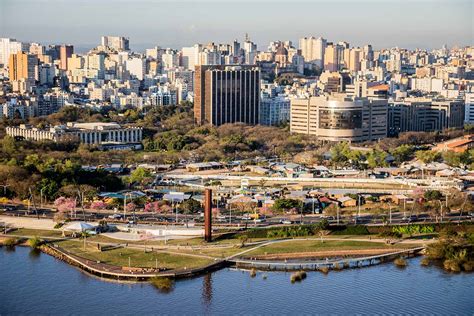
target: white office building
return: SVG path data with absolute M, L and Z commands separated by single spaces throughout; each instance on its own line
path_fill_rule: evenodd
M 474 124 L 474 92 L 470 92 L 465 94 L 465 122 L 470 124 Z

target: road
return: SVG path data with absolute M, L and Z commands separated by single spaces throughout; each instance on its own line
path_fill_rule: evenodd
M 337 217 L 329 217 L 318 214 L 305 214 L 302 216 L 297 214 L 289 215 L 281 215 L 269 217 L 263 220 L 246 220 L 239 216 L 233 216 L 231 222 L 228 215 L 212 219 L 215 226 L 228 226 L 237 227 L 250 226 L 263 227 L 271 225 L 281 225 L 282 220 L 289 220 L 294 224 L 315 224 L 320 222 L 324 219 L 328 220 L 330 224 L 351 224 L 368 225 L 383 224 L 384 220 L 389 224 L 420 223 L 436 222 L 437 221 L 428 214 L 421 214 L 408 220 L 405 216 L 403 212 L 393 212 L 391 218 L 389 214 L 381 215 L 366 214 L 362 213 L 360 217 L 340 217 L 338 222 Z M 192 215 L 186 216 L 182 214 L 175 214 L 131 213 L 129 212 L 126 217 L 126 222 L 133 221 L 136 223 L 161 224 L 167 225 L 178 222 L 178 224 L 184 225 L 186 221 L 201 225 L 203 221 L 203 217 L 196 215 Z M 84 215 L 80 209 L 75 212 L 71 212 L 70 217 L 75 220 L 98 221 L 104 219 L 111 223 L 124 223 L 123 214 L 115 213 L 116 217 L 120 214 L 121 218 L 113 219 L 109 217 L 115 215 L 112 210 L 98 211 L 86 210 Z M 21 218 L 37 218 L 47 220 L 52 224 L 55 212 L 48 208 L 39 209 L 37 213 L 32 210 L 29 211 L 20 205 L 17 209 L 11 209 L 0 213 L 2 215 Z M 442 219 L 442 222 L 468 222 L 474 219 L 466 213 L 461 214 L 457 213 L 450 213 Z M 407 211 L 406 216 L 410 215 Z

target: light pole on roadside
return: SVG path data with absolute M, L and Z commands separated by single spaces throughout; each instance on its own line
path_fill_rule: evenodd
M 392 204 L 388 203 L 389 207 L 389 222 L 391 225 L 392 221 L 392 212 L 391 205 Z
M 129 192 L 125 193 L 124 194 L 124 222 L 126 219 L 126 207 L 127 195 L 131 197 L 131 193 Z
M 361 200 L 360 193 L 358 193 L 358 217 L 357 215 L 358 219 L 360 217 L 361 205 Z
M 41 188 L 40 191 L 40 207 L 42 210 L 43 206 L 43 189 L 45 188 Z
M 6 188 L 10 186 L 11 185 L 5 184 L 1 185 L 0 186 L 2 186 L 3 188 L 4 193 L 3 193 L 5 197 L 6 195 Z

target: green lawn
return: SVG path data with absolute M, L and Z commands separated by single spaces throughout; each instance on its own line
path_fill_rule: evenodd
M 129 258 L 130 256 L 131 267 L 155 267 L 156 263 L 156 259 L 158 259 L 158 267 L 170 269 L 194 268 L 206 265 L 214 261 L 211 259 L 189 256 L 157 252 L 150 252 L 146 253 L 142 250 L 122 248 L 102 252 L 96 249 L 96 244 L 91 243 L 87 244 L 86 249 L 83 249 L 83 242 L 80 240 L 69 240 L 67 241 L 56 242 L 58 245 L 71 253 L 84 258 L 95 261 L 99 260 L 104 263 L 119 266 L 129 266 Z
M 33 229 L 22 228 L 15 230 L 8 233 L 8 235 L 17 236 L 29 236 L 48 237 L 62 237 L 62 231 L 58 230 L 43 230 Z
M 325 240 L 324 242 L 313 240 L 299 240 L 297 241 L 281 242 L 265 246 L 254 250 L 245 254 L 246 255 L 261 255 L 266 254 L 289 253 L 312 252 L 323 251 L 346 250 L 378 249 L 396 249 L 414 247 L 414 245 L 402 245 L 404 244 L 388 245 L 383 243 L 364 241 L 337 241 Z

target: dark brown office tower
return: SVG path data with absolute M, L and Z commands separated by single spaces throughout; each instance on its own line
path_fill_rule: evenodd
M 194 114 L 195 122 L 200 125 L 207 124 L 218 126 L 228 123 L 240 122 L 251 125 L 256 125 L 259 121 L 260 91 L 260 71 L 259 67 L 251 65 L 208 65 L 204 66 L 196 66 L 195 70 L 194 87 L 195 98 L 194 99 Z
M 72 45 L 62 45 L 60 48 L 60 69 L 62 70 L 66 70 L 68 69 L 67 64 L 67 58 L 71 57 L 73 53 L 74 50 Z

